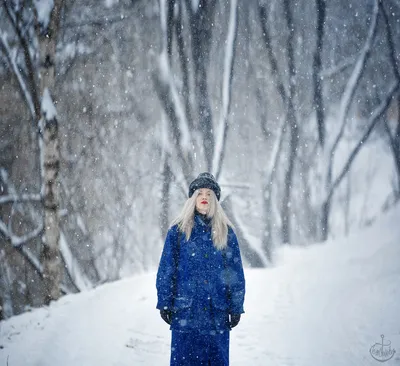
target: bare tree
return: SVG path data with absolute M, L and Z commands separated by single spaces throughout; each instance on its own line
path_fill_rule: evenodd
M 272 262 L 272 251 L 273 241 L 272 232 L 273 224 L 272 220 L 273 204 L 273 188 L 276 183 L 276 178 L 279 159 L 282 153 L 287 122 L 286 114 L 282 119 L 279 135 L 275 135 L 275 140 L 270 159 L 270 164 L 266 170 L 265 179 L 263 187 L 263 201 L 265 226 L 263 230 L 263 235 L 262 239 L 263 243 L 262 247 L 269 261 Z M 259 2 L 258 7 L 258 14 L 261 26 L 263 39 L 271 69 L 272 83 L 275 87 L 286 112 L 287 100 L 287 95 L 283 79 L 278 67 L 278 62 L 272 48 L 272 38 L 270 34 L 268 12 L 267 6 L 263 2 Z M 267 126 L 266 118 L 261 118 L 261 130 L 266 142 L 270 135 Z M 259 103 L 261 106 L 261 97 L 258 92 Z
M 314 95 L 314 105 L 316 113 L 316 117 L 318 129 L 318 136 L 320 145 L 324 147 L 325 137 L 324 112 L 321 73 L 322 67 L 321 56 L 323 47 L 324 29 L 324 25 L 326 17 L 326 7 L 325 0 L 316 0 L 316 12 L 317 16 L 316 35 L 316 45 L 314 53 L 313 66 L 313 73 Z
M 288 33 L 286 52 L 287 66 L 286 70 L 288 75 L 286 83 L 281 75 L 278 66 L 278 62 L 272 48 L 271 37 L 267 24 L 268 20 L 268 15 L 266 6 L 260 1 L 258 12 L 263 33 L 263 38 L 271 68 L 273 81 L 284 105 L 284 110 L 285 120 L 282 133 L 278 139 L 279 151 L 283 145 L 283 136 L 288 130 L 289 138 L 289 142 L 287 162 L 285 169 L 281 210 L 281 230 L 282 242 L 289 245 L 291 241 L 290 235 L 291 231 L 291 213 L 292 193 L 293 177 L 297 155 L 297 151 L 299 140 L 299 126 L 295 110 L 295 106 L 297 95 L 296 84 L 295 80 L 297 71 L 294 54 L 295 44 L 295 28 L 293 16 L 293 10 L 289 0 L 283 1 L 283 11 Z M 274 155 L 274 165 L 276 164 L 275 160 L 279 156 L 277 151 Z
M 55 64 L 57 37 L 59 32 L 61 15 L 64 4 L 64 0 L 57 0 L 53 2 L 38 2 L 33 5 L 26 1 L 18 2 L 3 0 L 2 7 L 16 36 L 18 46 L 23 52 L 24 65 L 19 65 L 14 53 L 8 42 L 8 35 L 6 30 L 1 31 L 0 38 L 1 49 L 7 60 L 9 66 L 16 78 L 22 95 L 27 105 L 33 122 L 37 125 L 40 168 L 40 193 L 2 196 L 2 203 L 27 202 L 37 201 L 43 203 L 43 223 L 31 232 L 21 237 L 17 236 L 1 221 L 0 229 L 8 241 L 20 252 L 42 277 L 45 289 L 45 304 L 60 297 L 62 268 L 60 246 L 60 218 L 59 214 L 60 204 L 58 179 L 60 166 L 60 160 L 57 112 L 51 94 L 55 84 Z M 41 262 L 23 245 L 38 236 L 42 234 L 42 245 Z M 67 263 L 71 264 L 71 257 L 67 254 L 68 246 L 64 246 L 63 255 Z M 35 49 L 35 38 L 38 42 Z
M 210 86 L 209 67 L 213 37 L 213 26 L 217 3 L 201 0 L 194 8 L 191 1 L 160 0 L 162 49 L 159 61 L 159 70 L 154 76 L 155 89 L 167 118 L 165 132 L 171 137 L 172 145 L 164 142 L 168 139 L 163 138 L 163 182 L 162 216 L 168 215 L 167 197 L 169 189 L 169 181 L 173 176 L 185 193 L 190 181 L 194 175 L 194 164 L 193 151 L 202 151 L 202 156 L 196 156 L 196 160 L 204 159 L 207 169 L 219 179 L 222 171 L 225 150 L 229 127 L 229 118 L 233 73 L 235 61 L 236 38 L 238 26 L 237 7 L 237 0 L 229 1 L 229 17 L 221 85 L 221 104 L 219 120 L 212 113 L 209 91 Z M 178 89 L 171 65 L 174 57 L 178 58 L 181 69 L 182 81 L 182 87 Z M 254 266 L 259 266 L 262 262 L 254 252 L 250 257 Z M 177 56 L 172 52 L 174 29 L 176 34 L 177 48 Z M 189 38 L 184 38 L 182 31 L 184 25 L 190 27 Z M 167 220 L 161 216 L 162 232 L 166 233 Z M 251 246 L 246 242 L 246 238 L 239 236 L 239 240 L 251 250 Z
M 287 116 L 289 132 L 289 143 L 288 166 L 286 169 L 284 183 L 284 189 L 281 213 L 282 221 L 282 243 L 291 244 L 291 217 L 292 191 L 293 177 L 299 140 L 299 125 L 297 119 L 294 105 L 297 92 L 295 83 L 296 67 L 294 63 L 295 32 L 292 9 L 290 5 L 290 0 L 284 0 L 283 3 L 285 19 L 289 33 L 287 44 L 288 80 Z
M 379 0 L 376 0 L 374 6 L 369 29 L 365 43 L 362 49 L 341 97 L 340 104 L 338 122 L 340 126 L 340 130 L 336 136 L 331 147 L 327 146 L 324 147 L 325 152 L 327 152 L 328 165 L 326 179 L 326 195 L 321 206 L 320 233 L 320 240 L 325 241 L 329 233 L 329 217 L 331 208 L 332 198 L 336 188 L 348 170 L 343 170 L 336 179 L 333 179 L 333 172 L 334 160 L 337 149 L 344 133 L 347 122 L 348 113 L 359 83 L 365 69 L 367 60 L 370 57 L 372 44 L 376 35 L 379 10 L 378 5 Z M 349 158 L 348 162 L 350 167 L 352 160 Z M 361 147 L 360 145 L 355 151 L 358 152 Z M 375 120 L 370 122 L 375 126 Z M 361 142 L 365 140 L 362 137 Z M 321 155 L 325 158 L 324 154 Z
M 387 118 L 385 120 L 385 128 L 389 138 L 390 147 L 392 152 L 397 174 L 398 187 L 396 191 L 400 193 L 400 93 L 397 93 L 397 98 L 393 100 L 393 104 L 397 103 L 397 125 L 393 132 L 389 125 Z M 392 67 L 394 76 L 398 83 L 400 83 L 400 74 L 398 62 L 396 60 L 396 55 L 395 44 L 388 15 L 383 2 L 380 2 L 379 4 L 384 20 L 386 28 L 386 39 L 389 53 L 389 57 Z

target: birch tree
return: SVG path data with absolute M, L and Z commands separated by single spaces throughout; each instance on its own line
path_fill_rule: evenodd
M 33 232 L 21 237 L 16 237 L 3 223 L 1 226 L 2 232 L 15 248 L 19 249 L 28 260 L 42 276 L 45 290 L 45 304 L 60 297 L 61 259 L 60 247 L 59 196 L 59 183 L 58 179 L 60 164 L 58 124 L 57 112 L 53 101 L 52 92 L 55 82 L 55 61 L 57 40 L 60 24 L 60 18 L 64 4 L 63 0 L 38 0 L 30 4 L 26 2 L 15 2 L 3 0 L 3 9 L 17 37 L 18 43 L 23 51 L 25 67 L 21 69 L 17 63 L 16 55 L 8 43 L 8 32 L 4 30 L 0 33 L 1 46 L 9 65 L 16 77 L 22 94 L 30 112 L 33 122 L 37 124 L 41 180 L 39 193 L 26 195 L 21 197 L 15 196 L 2 197 L 4 203 L 9 202 L 38 200 L 43 203 L 43 224 L 39 225 Z M 37 236 L 42 234 L 42 244 L 41 263 L 23 245 Z M 37 50 L 31 40 L 36 37 L 38 44 Z M 26 68 L 27 73 L 20 72 Z

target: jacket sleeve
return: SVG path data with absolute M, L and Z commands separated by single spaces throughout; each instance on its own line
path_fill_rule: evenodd
M 228 250 L 226 254 L 227 258 L 228 271 L 228 279 L 230 298 L 230 313 L 235 314 L 240 314 L 245 312 L 243 307 L 245 294 L 245 280 L 241 256 L 240 250 L 238 242 L 236 235 L 230 227 L 229 229 Z
M 158 300 L 156 308 L 161 310 L 162 309 L 172 309 L 173 287 L 173 278 L 175 270 L 174 257 L 174 250 L 176 249 L 177 235 L 177 227 L 175 226 L 168 231 L 165 241 L 164 246 L 159 265 L 157 274 L 156 283 L 157 292 Z

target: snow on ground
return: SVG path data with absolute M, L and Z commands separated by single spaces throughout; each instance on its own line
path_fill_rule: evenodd
M 247 286 L 245 313 L 239 326 L 231 332 L 231 365 L 316 366 L 361 366 L 381 364 L 370 356 L 370 348 L 384 336 L 384 342 L 391 341 L 391 348 L 397 351 L 387 365 L 400 365 L 400 207 L 382 217 L 374 226 L 341 240 L 303 248 L 286 248 L 279 253 L 277 268 L 261 270 L 249 269 L 245 271 Z M 47 308 L 38 309 L 0 323 L 0 365 L 19 366 L 59 366 L 168 365 L 170 334 L 168 327 L 161 319 L 156 309 L 155 272 L 145 275 L 107 284 L 84 293 L 66 296 Z

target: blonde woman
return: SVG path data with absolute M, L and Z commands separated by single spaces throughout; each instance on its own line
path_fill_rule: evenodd
M 166 238 L 158 270 L 156 283 L 158 298 L 157 308 L 160 312 L 162 319 L 169 324 L 172 334 L 170 366 L 191 366 L 200 365 L 229 366 L 229 331 L 238 324 L 242 313 L 245 293 L 245 281 L 239 245 L 231 224 L 219 202 L 221 190 L 214 177 L 208 173 L 201 173 L 189 186 L 189 197 L 178 217 L 173 221 Z

